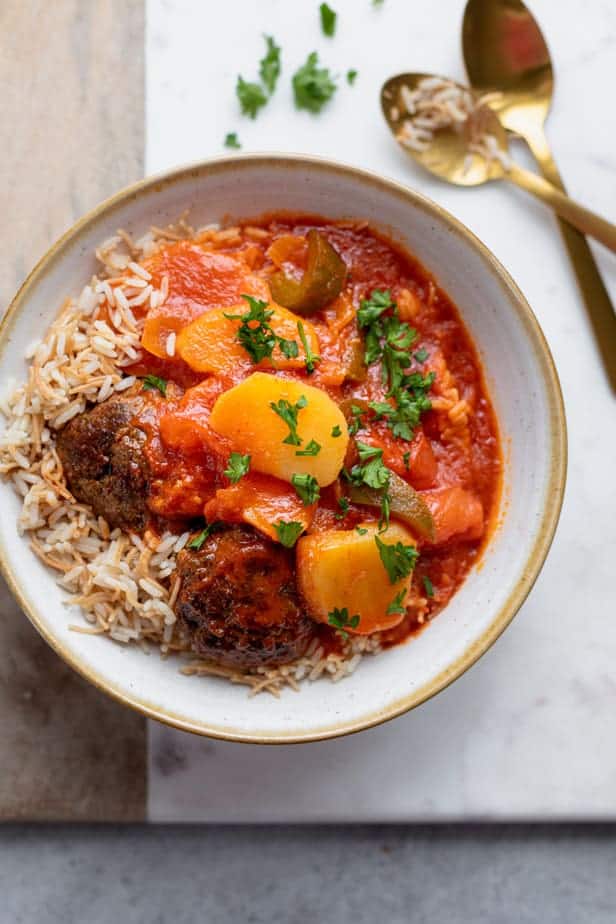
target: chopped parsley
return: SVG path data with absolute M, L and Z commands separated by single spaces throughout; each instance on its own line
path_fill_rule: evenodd
M 142 386 L 144 390 L 157 390 L 164 396 L 166 396 L 167 383 L 166 380 L 155 375 L 149 374 L 142 379 Z
M 334 94 L 337 88 L 335 81 L 328 69 L 319 67 L 318 52 L 313 52 L 308 55 L 306 62 L 297 70 L 292 79 L 292 83 L 294 94 L 295 104 L 298 109 L 304 109 L 317 114 Z
M 389 484 L 391 472 L 384 464 L 382 460 L 383 450 L 379 448 L 357 441 L 360 463 L 353 466 L 349 474 L 349 480 L 356 485 L 365 485 L 376 490 L 381 490 L 387 488 Z
M 313 456 L 317 456 L 321 449 L 321 445 L 313 439 L 311 439 L 307 446 L 302 450 L 297 450 L 295 455 L 300 457 L 304 456 L 309 457 Z
M 368 533 L 368 529 L 363 527 L 357 526 L 356 525 L 355 530 L 359 535 L 365 535 Z
M 328 4 L 324 2 L 319 6 L 321 23 L 323 34 L 331 38 L 335 34 L 337 16 L 336 12 L 328 6 Z
M 320 491 L 318 483 L 315 477 L 309 474 L 303 474 L 297 473 L 292 475 L 291 481 L 304 505 L 307 506 L 318 502 L 320 495 Z
M 428 359 L 429 355 L 428 351 L 423 347 L 414 353 L 414 357 L 418 363 L 424 363 Z
M 320 361 L 320 357 L 312 352 L 306 336 L 302 321 L 298 321 L 297 326 L 301 342 L 305 352 L 305 363 L 306 371 L 310 374 L 314 373 L 315 364 Z
M 236 94 L 240 104 L 242 114 L 246 115 L 253 119 L 255 118 L 258 112 L 267 102 L 267 97 L 263 89 L 258 83 L 245 81 L 239 74 L 236 86 Z
M 203 530 L 202 530 L 188 541 L 186 547 L 188 549 L 195 550 L 199 550 L 213 531 L 219 528 L 220 524 L 216 522 L 209 524 L 207 522 Z
M 289 434 L 283 441 L 285 444 L 298 446 L 301 445 L 302 441 L 297 432 L 298 415 L 299 411 L 308 405 L 307 399 L 302 395 L 294 406 L 285 399 L 281 399 L 277 402 L 270 402 L 270 408 L 286 423 L 289 428 Z
M 230 149 L 241 149 L 241 144 L 238 138 L 237 133 L 233 132 L 226 135 L 224 141 L 224 146 Z
M 290 359 L 297 358 L 299 351 L 298 343 L 294 340 L 290 340 L 278 337 L 277 341 L 281 351 L 286 358 Z
M 434 596 L 434 588 L 432 583 L 430 579 L 427 575 L 422 576 L 422 581 L 427 597 L 432 599 Z
M 348 513 L 350 505 L 349 500 L 343 496 L 338 499 L 338 504 L 340 508 L 341 512 L 335 514 L 335 518 L 342 521 Z
M 365 331 L 365 361 L 368 366 L 380 360 L 382 369 L 382 380 L 387 389 L 387 398 L 395 398 L 395 405 L 388 401 L 370 403 L 371 409 L 375 412 L 377 419 L 385 419 L 395 437 L 410 441 L 423 413 L 432 407 L 428 394 L 436 375 L 432 372 L 425 376 L 420 373 L 407 373 L 408 368 L 411 364 L 410 348 L 417 337 L 417 332 L 398 317 L 396 305 L 388 290 L 374 290 L 368 299 L 362 299 L 358 313 L 358 323 Z
M 340 609 L 336 608 L 328 614 L 328 623 L 332 626 L 339 630 L 339 634 L 344 638 L 348 637 L 348 633 L 345 631 L 346 627 L 355 629 L 359 625 L 360 617 L 359 613 L 349 618 L 348 607 Z
M 346 78 L 347 82 L 350 86 L 354 85 L 356 79 L 358 75 L 358 71 L 355 69 L 349 69 L 346 74 Z
M 243 455 L 235 451 L 230 454 L 228 462 L 228 467 L 224 470 L 224 474 L 229 480 L 233 484 L 237 483 L 242 477 L 248 473 L 251 459 L 250 455 Z
M 277 342 L 277 338 L 268 322 L 274 313 L 268 306 L 267 302 L 257 299 L 244 293 L 241 297 L 249 304 L 249 310 L 243 315 L 223 314 L 228 320 L 242 320 L 237 333 L 237 338 L 239 342 L 249 355 L 254 363 L 258 363 L 263 359 L 271 356 Z
M 410 467 L 410 451 L 407 451 L 403 453 L 403 463 L 405 467 L 406 470 L 408 471 Z
M 263 84 L 266 88 L 270 97 L 274 91 L 281 70 L 280 55 L 281 50 L 272 36 L 264 35 L 267 47 L 265 56 L 261 59 L 260 64 L 259 73 Z
M 404 601 L 408 590 L 404 587 L 394 598 L 388 606 L 386 612 L 387 615 L 393 615 L 398 614 L 404 616 L 406 613 L 406 608 L 404 605 Z
M 353 419 L 348 424 L 348 431 L 350 435 L 355 435 L 362 426 L 362 408 L 356 405 L 351 405 L 351 412 Z
M 331 432 L 331 436 L 335 438 L 339 437 L 342 435 L 342 431 L 340 425 L 336 425 L 332 428 Z
M 381 560 L 389 576 L 390 583 L 394 584 L 406 577 L 412 572 L 419 554 L 413 545 L 405 545 L 400 542 L 393 544 L 388 544 L 384 542 L 376 535 L 375 540 Z
M 304 529 L 304 525 L 296 521 L 281 521 L 275 524 L 275 527 L 279 542 L 285 547 L 290 548 L 294 546 Z

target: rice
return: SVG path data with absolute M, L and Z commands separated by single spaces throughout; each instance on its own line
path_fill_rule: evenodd
M 422 78 L 414 90 L 402 85 L 399 91 L 399 104 L 390 109 L 390 116 L 397 120 L 402 114 L 406 114 L 396 138 L 399 142 L 410 149 L 422 153 L 428 150 L 437 132 L 445 130 L 453 130 L 468 137 L 468 153 L 465 163 L 466 171 L 472 166 L 473 154 L 478 154 L 488 162 L 498 161 L 506 171 L 511 167 L 511 161 L 507 153 L 502 151 L 495 136 L 486 131 L 487 97 L 477 98 L 469 89 L 461 87 L 452 81 L 438 77 Z
M 83 624 L 68 623 L 71 630 L 95 636 L 104 635 L 122 645 L 157 646 L 162 656 L 178 654 L 189 660 L 182 668 L 183 675 L 216 676 L 249 686 L 250 696 L 265 691 L 278 696 L 285 687 L 297 690 L 300 684 L 326 677 L 335 682 L 352 673 L 364 655 L 377 653 L 382 648 L 378 636 L 345 638 L 341 652 L 326 654 L 315 639 L 303 658 L 283 666 L 242 673 L 204 661 L 191 653 L 189 639 L 172 611 L 181 585 L 175 572 L 176 556 L 186 545 L 191 534 L 166 532 L 161 537 L 148 530 L 142 537 L 113 528 L 70 494 L 55 447 L 55 433 L 76 415 L 135 384 L 136 377 L 123 371 L 141 356 L 140 339 L 143 326 L 131 309 L 140 305 L 161 306 L 169 294 L 169 279 L 163 276 L 159 289 L 153 286 L 150 273 L 138 263 L 165 241 L 196 237 L 215 246 L 237 240 L 240 230 L 209 227 L 195 232 L 184 219 L 166 229 L 152 229 L 136 241 L 122 230 L 101 244 L 95 253 L 102 267 L 75 298 L 68 298 L 45 336 L 29 345 L 26 358 L 30 361 L 26 383 L 9 383 L 0 405 L 7 424 L 0 436 L 0 471 L 23 501 L 17 525 L 40 560 L 57 574 L 57 582 L 66 594 L 67 607 L 81 616 Z M 168 336 L 165 350 L 170 357 L 175 354 L 175 334 Z M 259 229 L 252 229 L 250 237 L 257 238 Z

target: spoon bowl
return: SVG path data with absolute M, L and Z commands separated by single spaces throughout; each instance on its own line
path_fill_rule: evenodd
M 471 84 L 480 93 L 490 93 L 490 104 L 506 129 L 522 136 L 541 130 L 550 109 L 554 86 L 554 75 L 548 46 L 534 16 L 521 0 L 468 0 L 465 10 L 462 29 L 462 42 L 465 62 Z
M 505 172 L 502 163 L 496 158 L 486 158 L 482 154 L 469 150 L 469 145 L 472 141 L 472 131 L 471 118 L 464 123 L 459 131 L 452 128 L 437 129 L 430 140 L 415 148 L 404 141 L 405 125 L 410 119 L 404 100 L 405 90 L 412 91 L 417 89 L 421 81 L 434 76 L 422 73 L 404 73 L 388 79 L 381 90 L 381 103 L 383 114 L 393 135 L 406 154 L 434 175 L 460 186 L 476 186 L 492 180 L 504 178 Z M 508 151 L 506 134 L 495 112 L 489 106 L 481 105 L 472 119 L 480 121 L 482 132 L 494 137 L 502 154 L 507 155 Z M 467 88 L 456 84 L 461 91 L 468 92 Z

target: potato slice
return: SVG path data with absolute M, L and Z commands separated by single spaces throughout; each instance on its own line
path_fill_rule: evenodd
M 392 585 L 381 559 L 375 538 L 378 534 L 378 525 L 366 523 L 360 528 L 366 530 L 365 535 L 353 530 L 336 530 L 304 536 L 297 543 L 297 573 L 299 587 L 314 619 L 327 624 L 329 615 L 336 609 L 341 610 L 346 608 L 349 619 L 359 614 L 359 623 L 355 628 L 348 626 L 347 631 L 358 634 L 368 634 L 393 627 L 403 620 L 403 613 L 388 614 L 387 609 L 397 595 L 410 587 L 412 574 Z M 379 537 L 387 545 L 399 543 L 415 546 L 415 541 L 411 533 L 401 525 L 392 523 Z
M 176 351 L 194 371 L 211 373 L 222 376 L 228 375 L 244 367 L 248 369 L 253 365 L 249 355 L 236 338 L 241 320 L 231 320 L 226 315 L 245 315 L 248 310 L 248 305 L 244 302 L 235 306 L 210 310 L 182 329 L 177 338 Z M 285 369 L 304 368 L 306 360 L 306 352 L 300 340 L 297 325 L 301 319 L 286 309 L 278 306 L 269 305 L 273 313 L 268 322 L 276 335 L 287 340 L 294 340 L 299 348 L 297 357 L 285 357 L 277 343 L 270 358 L 265 358 L 258 365 L 263 367 Z M 311 351 L 318 356 L 319 340 L 312 324 L 304 319 L 303 324 L 305 336 Z
M 261 372 L 256 372 L 220 396 L 213 407 L 209 422 L 210 427 L 228 440 L 232 449 L 251 456 L 251 469 L 291 482 L 293 474 L 311 474 L 321 486 L 329 485 L 338 477 L 343 465 L 349 438 L 345 417 L 332 399 L 323 391 L 299 381 L 285 379 Z M 293 408 L 303 400 L 307 403 L 297 411 L 297 434 L 302 443 L 295 445 L 285 442 L 291 432 L 289 426 L 271 407 L 271 403 L 286 402 Z M 312 440 L 320 445 L 317 455 L 297 455 L 306 450 Z M 331 431 L 340 432 L 341 436 L 333 436 Z

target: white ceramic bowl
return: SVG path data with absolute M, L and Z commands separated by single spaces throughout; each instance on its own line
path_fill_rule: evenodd
M 550 353 L 532 311 L 507 273 L 480 241 L 443 209 L 411 190 L 360 170 L 313 158 L 259 155 L 218 159 L 144 181 L 114 196 L 77 223 L 49 252 L 31 273 L 10 307 L 0 333 L 0 381 L 26 376 L 25 349 L 51 322 L 66 294 L 77 293 L 95 270 L 94 248 L 120 227 L 139 233 L 151 224 L 166 225 L 189 207 L 194 225 L 232 217 L 248 217 L 279 210 L 365 219 L 397 240 L 422 262 L 458 307 L 480 353 L 501 429 L 505 458 L 504 490 L 498 525 L 482 560 L 444 611 L 420 636 L 375 658 L 365 658 L 354 675 L 335 685 L 325 681 L 304 686 L 299 694 L 287 689 L 278 701 L 267 694 L 248 699 L 246 689 L 214 678 L 185 677 L 178 672 L 178 662 L 69 630 L 70 617 L 52 574 L 36 559 L 15 527 L 20 504 L 8 484 L 1 484 L 0 560 L 9 585 L 36 628 L 65 660 L 100 689 L 149 716 L 190 731 L 233 740 L 269 743 L 284 743 L 321 739 L 356 731 L 400 714 L 429 698 L 460 675 L 487 650 L 512 619 L 536 579 L 554 535 L 564 489 L 566 465 L 566 431 L 559 384 Z

